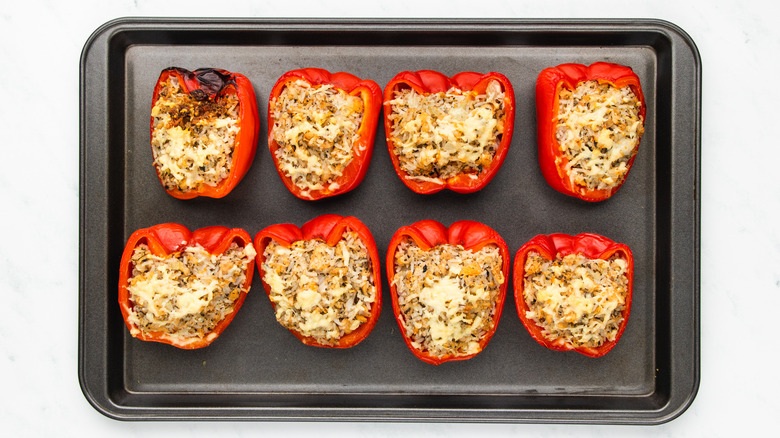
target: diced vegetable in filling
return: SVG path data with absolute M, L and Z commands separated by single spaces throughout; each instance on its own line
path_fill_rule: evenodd
M 606 260 L 588 258 L 580 254 L 573 254 L 551 260 L 546 259 L 537 253 L 531 252 L 525 261 L 524 298 L 529 310 L 525 315 L 542 327 L 544 336 L 551 340 L 562 339 L 575 347 L 598 347 L 607 342 L 614 341 L 622 323 L 628 289 L 627 262 L 623 259 L 616 256 Z
M 406 334 L 415 348 L 435 357 L 442 357 L 447 355 L 465 356 L 481 352 L 480 342 L 495 326 L 496 302 L 500 293 L 500 287 L 505 281 L 502 269 L 502 259 L 498 246 L 489 245 L 476 252 L 455 245 L 443 244 L 426 251 L 417 246 L 410 238 L 398 245 L 395 255 L 395 273 L 393 282 L 397 291 L 399 307 L 403 318 Z
M 505 95 L 499 82 L 491 81 L 484 95 L 471 91 L 464 92 L 455 88 L 440 93 L 420 94 L 408 87 L 395 92 L 394 98 L 390 103 L 392 110 L 388 117 L 392 124 L 392 129 L 388 134 L 394 145 L 393 153 L 398 157 L 400 168 L 414 179 L 419 181 L 436 180 L 445 180 L 460 174 L 477 175 L 492 163 L 504 131 L 505 116 L 504 105 Z
M 182 251 L 165 256 L 157 256 L 151 253 L 146 245 L 140 245 L 134 249 L 132 257 L 133 270 L 127 286 L 132 308 L 128 319 L 143 333 L 158 332 L 171 338 L 204 338 L 228 315 L 232 313 L 244 285 L 248 265 L 256 255 L 252 245 L 248 244 L 243 248 L 234 243 L 222 255 L 211 254 L 199 245 L 186 248 Z
M 572 184 L 594 190 L 606 190 L 620 185 L 627 175 L 629 161 L 637 152 L 637 147 L 644 132 L 644 120 L 639 114 L 642 105 L 629 86 L 618 88 L 610 84 L 601 84 L 596 81 L 587 81 L 579 84 L 574 91 L 561 87 L 559 95 L 559 109 L 556 136 L 561 149 L 568 161 L 566 168 L 570 176 Z
M 240 109 L 238 97 L 233 93 L 218 95 L 212 98 L 199 90 L 188 94 L 181 88 L 178 78 L 171 75 L 161 88 L 158 99 L 152 109 L 153 124 L 152 145 L 154 160 L 164 187 L 168 190 L 193 191 L 205 186 L 216 186 L 230 174 L 233 158 L 233 153 L 239 128 L 238 122 Z
M 329 85 L 321 85 L 313 86 L 303 80 L 299 80 L 288 84 L 271 104 L 274 123 L 271 136 L 279 146 L 275 153 L 280 170 L 298 187 L 306 191 L 327 189 L 336 190 L 339 185 L 334 181 L 340 177 L 353 158 L 353 146 L 358 137 L 358 133 L 364 114 L 363 102 L 359 96 L 348 95 L 345 91 Z
M 371 260 L 367 249 L 356 232 L 347 231 L 334 247 L 318 239 L 296 241 L 287 248 L 271 240 L 264 252 L 265 261 L 262 265 L 263 279 L 270 287 L 269 297 L 275 306 L 276 318 L 281 325 L 304 336 L 314 338 L 320 345 L 337 345 L 340 339 L 358 329 L 369 320 L 373 304 L 376 299 L 376 288 Z

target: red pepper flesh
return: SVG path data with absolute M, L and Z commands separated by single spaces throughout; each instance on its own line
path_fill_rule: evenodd
M 573 184 L 566 170 L 568 161 L 561 149 L 556 136 L 559 108 L 559 93 L 561 88 L 576 89 L 578 84 L 587 81 L 596 81 L 602 84 L 606 83 L 618 88 L 629 86 L 641 104 L 639 116 L 645 121 L 646 109 L 645 101 L 638 76 L 628 67 L 611 63 L 597 62 L 587 66 L 576 64 L 565 64 L 545 69 L 539 74 L 536 85 L 537 127 L 537 140 L 540 169 L 548 184 L 559 192 L 591 202 L 602 201 L 612 196 L 625 183 L 626 177 L 616 186 L 610 189 L 591 189 Z M 627 163 L 628 173 L 633 164 L 636 154 Z
M 204 68 L 191 71 L 176 67 L 171 67 L 162 71 L 153 92 L 152 108 L 158 100 L 161 89 L 171 76 L 178 78 L 179 83 L 183 90 L 190 94 L 194 94 L 213 99 L 217 95 L 235 94 L 239 102 L 239 109 L 238 132 L 236 136 L 233 152 L 231 168 L 227 177 L 214 186 L 204 184 L 196 190 L 165 189 L 172 196 L 179 199 L 190 199 L 200 196 L 215 198 L 222 198 L 232 191 L 235 186 L 241 181 L 251 166 L 255 155 L 259 136 L 259 117 L 257 102 L 252 84 L 246 76 L 220 69 Z M 154 136 L 154 117 L 151 119 L 151 136 Z M 162 183 L 162 179 L 159 171 L 156 167 L 158 177 Z
M 165 256 L 179 252 L 189 247 L 201 245 L 208 253 L 218 255 L 224 253 L 234 241 L 240 248 L 253 243 L 247 232 L 241 229 L 216 226 L 202 228 L 192 232 L 183 225 L 172 223 L 165 223 L 137 230 L 129 238 L 124 249 L 120 264 L 119 287 L 118 301 L 125 323 L 133 336 L 141 340 L 165 343 L 184 349 L 195 349 L 208 346 L 226 329 L 240 309 L 251 286 L 254 269 L 254 259 L 248 263 L 245 274 L 245 280 L 240 294 L 234 303 L 233 311 L 220 321 L 210 333 L 202 338 L 183 340 L 171 337 L 159 332 L 143 332 L 128 319 L 133 307 L 127 287 L 133 271 L 132 255 L 136 247 L 145 243 L 151 253 L 157 256 Z
M 430 364 L 437 365 L 450 361 L 466 360 L 475 356 L 485 348 L 494 334 L 498 325 L 504 305 L 508 283 L 510 264 L 510 255 L 506 243 L 496 231 L 484 224 L 473 221 L 459 221 L 454 223 L 448 228 L 434 220 L 423 220 L 410 225 L 402 227 L 396 231 L 390 242 L 386 259 L 386 272 L 390 287 L 394 316 L 408 348 L 419 359 Z M 465 249 L 476 252 L 488 245 L 496 245 L 499 249 L 502 260 L 502 271 L 505 281 L 500 286 L 500 290 L 496 303 L 493 326 L 479 341 L 479 352 L 467 355 L 447 355 L 440 357 L 432 355 L 426 350 L 416 348 L 407 334 L 402 313 L 398 302 L 397 289 L 394 284 L 395 270 L 395 255 L 398 245 L 407 238 L 412 239 L 418 247 L 426 251 L 443 244 L 460 245 Z
M 560 351 L 575 351 L 590 357 L 599 357 L 605 355 L 617 344 L 625 329 L 630 315 L 633 287 L 633 254 L 628 246 L 599 235 L 590 233 L 582 233 L 575 236 L 557 233 L 548 235 L 538 235 L 521 247 L 516 254 L 513 269 L 513 280 L 516 305 L 519 317 L 531 336 L 540 344 L 550 349 Z M 549 260 L 553 260 L 559 255 L 563 257 L 572 254 L 580 254 L 591 259 L 601 259 L 605 260 L 617 255 L 627 261 L 626 275 L 628 282 L 625 306 L 622 312 L 623 319 L 614 340 L 607 342 L 596 348 L 580 346 L 576 347 L 561 338 L 551 339 L 544 335 L 542 327 L 525 315 L 530 310 L 524 296 L 525 263 L 530 252 L 534 252 Z
M 331 73 L 321 68 L 305 68 L 286 72 L 277 81 L 270 92 L 268 118 L 268 142 L 270 151 L 281 180 L 291 193 L 300 199 L 309 200 L 316 200 L 345 193 L 355 189 L 364 179 L 372 158 L 376 131 L 381 104 L 381 89 L 377 83 L 371 80 L 363 79 L 346 72 Z M 273 137 L 273 128 L 275 121 L 273 115 L 273 104 L 287 85 L 299 80 L 305 81 L 313 86 L 330 85 L 353 96 L 359 96 L 363 104 L 363 118 L 352 146 L 353 159 L 340 176 L 319 190 L 305 190 L 295 185 L 292 179 L 281 170 L 276 153 L 280 147 Z
M 500 73 L 492 72 L 484 74 L 472 72 L 461 72 L 452 77 L 448 77 L 440 72 L 428 70 L 406 71 L 397 74 L 384 88 L 384 123 L 388 149 L 396 173 L 405 185 L 417 193 L 424 194 L 431 194 L 447 189 L 460 193 L 471 193 L 482 189 L 492 180 L 502 165 L 507 155 L 513 132 L 515 113 L 515 98 L 513 88 L 507 77 Z M 481 170 L 478 174 L 466 173 L 457 175 L 446 180 L 424 181 L 415 179 L 400 167 L 399 160 L 394 151 L 395 145 L 389 134 L 393 129 L 389 116 L 393 112 L 390 103 L 395 97 L 395 92 L 409 87 L 419 94 L 428 94 L 446 92 L 452 88 L 457 88 L 464 92 L 472 91 L 483 95 L 491 81 L 497 81 L 501 86 L 505 94 L 504 107 L 504 130 L 492 161 L 489 166 Z
M 373 276 L 373 281 L 376 288 L 376 298 L 372 304 L 369 318 L 354 331 L 345 335 L 334 345 L 321 344 L 315 338 L 306 336 L 295 330 L 289 331 L 306 345 L 330 348 L 347 348 L 355 346 L 366 338 L 374 328 L 381 312 L 381 275 L 378 252 L 373 236 L 368 228 L 358 219 L 354 217 L 345 217 L 333 214 L 326 214 L 310 220 L 300 228 L 293 224 L 277 224 L 269 226 L 262 230 L 256 235 L 254 240 L 257 253 L 257 265 L 265 292 L 270 296 L 271 288 L 264 279 L 263 265 L 266 259 L 264 253 L 271 240 L 288 248 L 296 241 L 320 239 L 330 246 L 336 246 L 346 231 L 351 231 L 357 234 L 367 250 L 371 261 Z M 272 300 L 271 305 L 276 308 Z

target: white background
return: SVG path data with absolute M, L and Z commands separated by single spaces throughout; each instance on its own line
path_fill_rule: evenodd
M 572 0 L 522 2 L 493 0 L 438 2 L 417 0 L 371 1 L 220 1 L 182 0 L 175 2 L 147 0 L 108 2 L 104 0 L 22 0 L 5 2 L 0 11 L 0 147 L 5 161 L 0 174 L 0 291 L 3 301 L 0 315 L 0 435 L 7 436 L 200 436 L 297 436 L 307 434 L 320 437 L 481 436 L 728 436 L 766 433 L 780 426 L 777 320 L 780 316 L 780 234 L 777 217 L 780 193 L 776 154 L 780 151 L 777 138 L 779 49 L 778 7 L 770 1 L 674 1 L 594 3 Z M 703 67 L 702 183 L 701 192 L 701 388 L 691 408 L 671 423 L 650 427 L 608 426 L 371 423 L 206 423 L 202 422 L 132 423 L 113 421 L 96 412 L 83 397 L 77 379 L 77 353 L 79 136 L 78 125 L 79 55 L 89 35 L 104 22 L 123 16 L 259 17 L 536 18 L 661 18 L 681 26 L 699 46 Z

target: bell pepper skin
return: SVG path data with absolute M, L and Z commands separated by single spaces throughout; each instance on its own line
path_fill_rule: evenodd
M 388 149 L 396 173 L 405 185 L 415 192 L 422 194 L 431 194 L 447 189 L 460 193 L 471 193 L 481 190 L 492 180 L 502 165 L 507 155 L 513 134 L 516 103 L 512 85 L 508 78 L 501 73 L 493 72 L 484 74 L 473 72 L 462 72 L 450 77 L 436 71 L 421 70 L 419 71 L 405 71 L 397 74 L 385 87 L 383 100 L 384 108 L 384 123 Z M 434 181 L 423 181 L 414 179 L 400 167 L 399 160 L 394 151 L 395 145 L 389 134 L 393 130 L 389 115 L 393 112 L 390 103 L 394 98 L 395 91 L 410 87 L 420 94 L 428 94 L 445 92 L 454 87 L 464 92 L 473 91 L 479 94 L 484 94 L 489 83 L 494 80 L 501 84 L 505 94 L 504 109 L 505 116 L 504 131 L 491 164 L 473 178 L 474 174 L 460 174 L 446 180 Z
M 643 121 L 646 115 L 646 105 L 639 78 L 629 67 L 605 62 L 597 62 L 588 66 L 570 63 L 544 69 L 538 76 L 536 87 L 537 125 L 537 140 L 540 169 L 545 179 L 551 187 L 560 192 L 586 201 L 595 202 L 604 200 L 612 196 L 624 183 L 636 156 L 632 157 L 627 164 L 628 170 L 625 178 L 616 186 L 610 189 L 593 190 L 573 184 L 565 168 L 569 161 L 561 150 L 556 135 L 556 128 L 559 109 L 559 92 L 563 87 L 574 91 L 579 83 L 590 81 L 610 84 L 617 88 L 629 86 L 641 104 L 639 114 Z
M 305 68 L 286 72 L 277 81 L 271 91 L 269 99 L 268 124 L 268 144 L 276 168 L 283 183 L 293 195 L 304 200 L 317 200 L 346 193 L 356 188 L 363 180 L 370 164 L 373 152 L 376 132 L 381 104 L 381 89 L 377 83 L 368 79 L 362 79 L 350 73 L 344 72 L 332 73 L 322 68 Z M 322 189 L 306 191 L 295 185 L 292 179 L 286 175 L 280 168 L 276 152 L 280 147 L 273 137 L 273 127 L 275 121 L 273 117 L 273 103 L 279 96 L 287 85 L 298 80 L 302 80 L 314 86 L 323 85 L 330 85 L 353 96 L 359 96 L 363 104 L 363 118 L 357 133 L 358 137 L 352 147 L 353 157 L 351 162 L 344 170 L 342 175 Z
M 322 344 L 312 337 L 308 337 L 295 330 L 289 331 L 304 344 L 311 346 L 340 349 L 353 347 L 365 339 L 373 329 L 377 322 L 381 311 L 381 275 L 379 258 L 375 241 L 369 229 L 358 219 L 354 217 L 345 217 L 333 214 L 326 214 L 313 219 L 306 223 L 300 228 L 293 224 L 277 224 L 269 226 L 257 233 L 254 240 L 257 253 L 257 265 L 265 292 L 270 296 L 271 288 L 264 280 L 264 272 L 262 267 L 266 260 L 264 253 L 266 248 L 272 240 L 278 244 L 289 248 L 295 241 L 320 239 L 330 246 L 336 246 L 345 232 L 350 231 L 357 233 L 368 252 L 371 262 L 374 284 L 376 288 L 376 297 L 372 305 L 369 319 L 352 332 L 345 335 L 334 345 Z M 275 310 L 275 304 L 271 300 L 271 305 Z
M 465 220 L 453 223 L 449 228 L 437 221 L 428 219 L 398 229 L 390 241 L 386 258 L 386 272 L 390 287 L 394 316 L 408 348 L 417 358 L 429 364 L 436 365 L 451 361 L 467 360 L 475 356 L 485 348 L 494 334 L 500 320 L 505 300 L 511 261 L 509 251 L 505 242 L 497 232 L 488 226 L 478 222 Z M 476 252 L 488 245 L 496 245 L 499 249 L 502 260 L 502 272 L 505 279 L 504 283 L 500 285 L 494 318 L 494 325 L 479 342 L 479 352 L 467 355 L 447 355 L 440 357 L 432 355 L 425 350 L 419 349 L 414 346 L 410 337 L 406 333 L 403 315 L 398 302 L 397 288 L 394 284 L 395 272 L 395 255 L 397 248 L 406 238 L 412 239 L 418 247 L 426 251 L 443 244 L 460 245 L 465 249 Z
M 617 344 L 625 329 L 630 315 L 633 287 L 633 254 L 627 245 L 615 242 L 610 239 L 600 235 L 591 233 L 582 233 L 574 236 L 557 233 L 548 235 L 538 235 L 521 247 L 516 254 L 514 261 L 513 274 L 514 293 L 518 315 L 531 336 L 540 344 L 550 349 L 558 351 L 574 351 L 590 357 L 600 357 L 606 354 Z M 623 320 L 613 341 L 606 342 L 597 348 L 580 346 L 576 347 L 560 338 L 550 339 L 543 334 L 543 329 L 534 321 L 526 316 L 526 312 L 530 310 L 524 298 L 525 263 L 530 252 L 535 252 L 549 260 L 554 260 L 558 254 L 562 257 L 572 254 L 581 254 L 592 259 L 608 259 L 616 255 L 626 260 L 627 264 L 626 274 L 628 282 L 625 306 L 622 312 Z
M 232 94 L 237 95 L 239 103 L 239 118 L 238 123 L 239 131 L 236 136 L 233 152 L 232 166 L 227 177 L 215 186 L 205 184 L 196 190 L 183 191 L 178 189 L 165 189 L 168 194 L 179 199 L 190 199 L 200 196 L 215 198 L 221 198 L 229 194 L 243 178 L 251 166 L 256 152 L 259 135 L 259 116 L 256 97 L 250 80 L 244 75 L 220 69 L 204 68 L 191 71 L 176 67 L 171 67 L 162 71 L 153 92 L 152 108 L 158 100 L 161 88 L 171 76 L 177 77 L 183 90 L 213 99 L 215 96 Z M 151 136 L 154 136 L 154 116 L 151 120 Z M 158 176 L 162 182 L 159 170 L 156 168 Z
M 118 301 L 125 323 L 133 336 L 141 340 L 165 343 L 183 349 L 196 349 L 208 346 L 227 328 L 241 307 L 251 286 L 254 269 L 254 259 L 247 264 L 244 284 L 240 293 L 234 304 L 234 311 L 224 317 L 209 334 L 200 339 L 194 338 L 187 341 L 172 339 L 159 332 L 146 332 L 132 333 L 137 327 L 128 319 L 133 306 L 127 286 L 133 271 L 132 255 L 135 248 L 145 243 L 153 255 L 165 256 L 182 251 L 188 247 L 200 245 L 209 253 L 218 255 L 224 253 L 234 241 L 240 247 L 253 244 L 251 238 L 247 232 L 241 229 L 216 226 L 202 228 L 192 232 L 184 226 L 176 223 L 165 223 L 137 230 L 129 238 L 124 249 L 120 264 L 119 287 Z

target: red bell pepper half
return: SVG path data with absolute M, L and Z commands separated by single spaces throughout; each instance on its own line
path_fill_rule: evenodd
M 575 351 L 590 357 L 599 357 L 605 355 L 616 345 L 625 329 L 630 315 L 633 283 L 633 254 L 627 245 L 615 242 L 608 238 L 593 233 L 582 233 L 575 236 L 557 233 L 548 235 L 538 235 L 521 247 L 516 254 L 514 261 L 513 274 L 514 293 L 518 315 L 531 336 L 540 344 L 550 349 L 560 351 Z M 575 346 L 562 338 L 546 335 L 543 328 L 525 314 L 531 310 L 524 296 L 525 278 L 525 267 L 528 254 L 534 252 L 548 260 L 554 260 L 557 256 L 564 257 L 571 254 L 580 254 L 588 258 L 606 260 L 616 256 L 626 261 L 627 294 L 622 312 L 622 320 L 614 340 L 605 342 L 597 347 Z
M 226 196 L 243 178 L 251 166 L 255 155 L 259 133 L 259 115 L 253 86 L 246 76 L 220 69 L 204 68 L 191 71 L 176 67 L 171 67 L 162 71 L 153 92 L 152 109 L 159 99 L 161 90 L 170 77 L 176 77 L 182 89 L 200 101 L 213 101 L 217 96 L 236 95 L 239 103 L 238 128 L 232 154 L 232 163 L 228 176 L 215 185 L 203 184 L 197 190 L 165 189 L 172 196 L 179 199 L 190 199 L 200 196 L 219 198 Z M 151 119 L 151 137 L 154 138 L 154 115 Z M 155 167 L 162 186 L 165 187 L 159 168 Z M 192 110 L 182 109 L 183 113 Z
M 449 228 L 434 220 L 423 220 L 410 225 L 402 227 L 396 231 L 390 242 L 386 259 L 386 273 L 390 286 L 393 310 L 395 318 L 407 346 L 415 356 L 426 363 L 437 365 L 450 361 L 466 360 L 475 356 L 485 348 L 494 334 L 499 322 L 504 304 L 508 283 L 510 264 L 510 256 L 508 248 L 505 242 L 497 232 L 488 226 L 478 222 L 465 220 L 453 223 Z M 479 341 L 479 347 L 477 353 L 462 355 L 448 354 L 440 357 L 432 354 L 426 350 L 414 346 L 411 338 L 407 333 L 404 315 L 399 305 L 397 288 L 394 281 L 396 275 L 395 260 L 398 246 L 407 239 L 411 239 L 421 250 L 428 251 L 440 245 L 459 245 L 468 251 L 477 252 L 489 245 L 498 246 L 502 261 L 501 271 L 505 281 L 500 285 L 499 293 L 495 303 L 495 312 L 493 316 L 492 326 Z
M 283 183 L 294 196 L 306 200 L 316 200 L 345 193 L 354 189 L 362 182 L 368 169 L 373 152 L 376 131 L 381 104 L 381 88 L 374 81 L 360 78 L 347 72 L 332 73 L 320 68 L 305 68 L 286 72 L 277 81 L 270 92 L 268 118 L 268 143 L 276 168 Z M 352 145 L 352 159 L 341 175 L 319 190 L 310 190 L 297 186 L 291 177 L 281 170 L 277 152 L 280 148 L 273 135 L 274 119 L 274 102 L 288 85 L 299 80 L 305 81 L 312 86 L 330 85 L 334 88 L 361 99 L 363 106 L 362 120 L 357 132 L 357 138 Z
M 478 191 L 487 185 L 497 173 L 506 158 L 512 138 L 515 114 L 515 98 L 513 88 L 507 77 L 500 73 L 492 72 L 484 74 L 472 72 L 462 72 L 450 77 L 436 71 L 423 70 L 419 71 L 405 71 L 398 74 L 384 88 L 384 122 L 387 144 L 395 171 L 404 184 L 417 193 L 430 194 L 446 189 L 461 193 L 470 193 Z M 504 103 L 504 126 L 495 155 L 489 165 L 483 168 L 477 173 L 462 173 L 447 179 L 416 179 L 401 168 L 398 157 L 394 151 L 395 145 L 389 134 L 394 129 L 389 116 L 392 112 L 391 101 L 395 99 L 395 92 L 410 88 L 423 95 L 446 92 L 454 87 L 464 92 L 474 91 L 477 95 L 485 94 L 488 86 L 492 81 L 497 81 L 505 94 Z
M 342 336 L 335 344 L 323 344 L 313 337 L 304 335 L 299 331 L 291 329 L 289 331 L 306 345 L 330 348 L 347 348 L 355 346 L 366 338 L 373 329 L 377 322 L 381 311 L 381 276 L 379 260 L 376 244 L 370 231 L 360 220 L 354 217 L 345 217 L 333 214 L 326 214 L 313 219 L 306 223 L 300 228 L 293 224 L 277 224 L 269 226 L 262 230 L 256 235 L 254 240 L 257 251 L 257 264 L 263 286 L 269 296 L 271 295 L 271 287 L 265 280 L 264 265 L 267 259 L 264 253 L 271 241 L 288 248 L 295 242 L 305 240 L 320 240 L 330 246 L 336 246 L 342 238 L 345 233 L 350 231 L 356 233 L 367 250 L 371 263 L 373 283 L 376 289 L 375 299 L 371 306 L 370 317 L 355 330 Z M 276 306 L 271 300 L 271 305 L 275 310 Z
M 165 223 L 135 231 L 127 241 L 120 264 L 118 301 L 125 323 L 133 336 L 141 340 L 165 343 L 184 349 L 195 349 L 208 346 L 226 329 L 240 309 L 251 286 L 254 269 L 254 259 L 247 264 L 243 286 L 238 298 L 234 302 L 233 311 L 225 316 L 208 334 L 201 338 L 197 337 L 187 338 L 173 336 L 167 333 L 141 330 L 129 319 L 135 305 L 131 299 L 128 289 L 129 281 L 132 277 L 134 265 L 132 259 L 135 248 L 145 244 L 153 255 L 163 257 L 183 251 L 187 248 L 199 245 L 209 253 L 216 255 L 223 254 L 234 243 L 243 248 L 253 243 L 247 232 L 241 229 L 216 226 L 202 228 L 192 232 L 183 225 L 172 223 Z
M 611 63 L 597 62 L 588 66 L 570 63 L 544 69 L 538 76 L 536 87 L 537 128 L 539 163 L 542 173 L 549 185 L 559 192 L 591 202 L 604 200 L 612 196 L 625 182 L 625 178 L 615 186 L 609 189 L 590 189 L 573 183 L 566 169 L 568 161 L 556 137 L 559 109 L 559 93 L 562 87 L 574 91 L 581 82 L 596 81 L 601 84 L 610 84 L 617 88 L 629 87 L 641 104 L 638 115 L 645 121 L 646 109 L 645 101 L 638 76 L 628 67 Z M 636 156 L 635 154 L 627 163 L 626 176 L 630 169 Z

